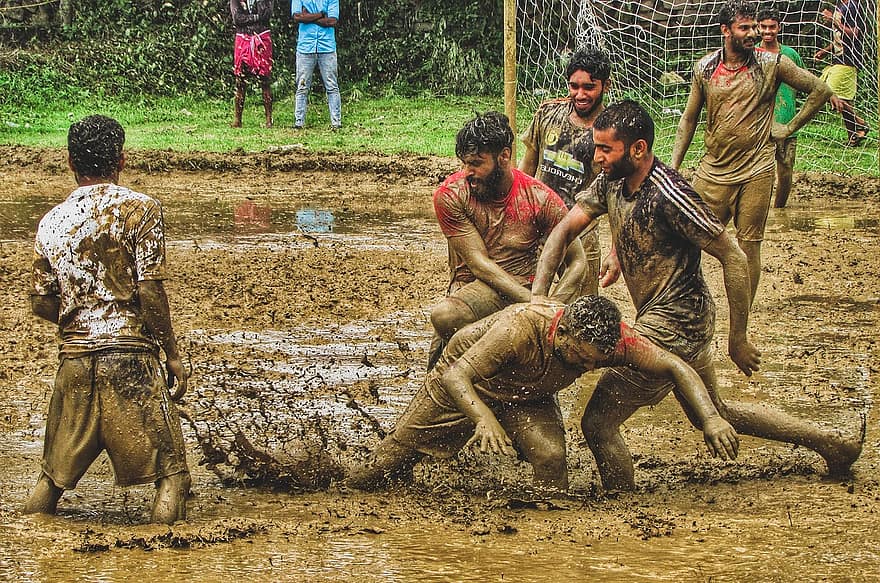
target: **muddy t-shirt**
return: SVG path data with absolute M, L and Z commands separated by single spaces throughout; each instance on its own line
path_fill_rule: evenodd
M 156 344 L 144 327 L 137 296 L 137 282 L 165 279 L 165 242 L 161 207 L 157 200 L 114 184 L 98 184 L 77 189 L 63 202 L 52 209 L 40 221 L 36 237 L 32 279 L 32 292 L 36 295 L 57 295 L 60 301 L 59 326 L 65 351 L 87 351 L 112 346 L 144 346 L 154 348 Z
M 439 379 L 454 362 L 464 359 L 481 379 L 473 384 L 480 397 L 505 402 L 523 402 L 543 399 L 568 386 L 580 376 L 583 371 L 568 367 L 556 354 L 553 347 L 553 336 L 564 306 L 555 302 L 549 301 L 541 304 L 533 303 L 514 304 L 462 329 L 451 338 L 435 368 L 429 373 L 425 385 L 435 402 L 454 408 L 455 404 L 439 383 Z M 610 366 L 623 363 L 624 350 L 621 342 L 619 348 L 605 365 Z
M 607 213 L 613 239 L 626 284 L 637 310 L 637 321 L 641 326 L 654 330 L 657 337 L 670 337 L 670 334 L 697 342 L 708 341 L 714 330 L 715 306 L 701 270 L 701 251 L 723 232 L 724 228 L 715 215 L 680 174 L 656 158 L 650 173 L 636 193 L 626 193 L 625 179 L 609 181 L 604 172 L 584 191 L 578 194 L 577 202 L 585 213 L 594 218 Z
M 538 108 L 529 126 L 521 138 L 524 144 L 538 153 L 539 160 L 535 178 L 548 185 L 563 199 L 569 209 L 574 206 L 576 193 L 586 187 L 596 174 L 593 167 L 593 155 L 594 147 L 591 128 L 582 128 L 572 123 L 570 119 L 573 109 L 570 98 L 565 97 L 544 102 Z
M 458 172 L 448 177 L 433 195 L 434 208 L 441 230 L 447 238 L 477 233 L 484 242 L 490 259 L 524 285 L 530 285 L 535 273 L 539 247 L 551 230 L 560 222 L 567 212 L 567 208 L 559 196 L 544 184 L 516 169 L 512 169 L 513 175 L 513 184 L 507 196 L 501 200 L 483 201 L 471 194 L 464 172 Z M 463 260 L 455 255 L 450 248 L 451 282 L 470 282 L 476 279 Z
M 701 96 L 705 105 L 706 120 L 704 139 L 705 151 L 696 171 L 697 176 L 709 182 L 720 184 L 735 184 L 747 182 L 754 177 L 775 170 L 775 145 L 770 138 L 777 86 L 777 70 L 781 61 L 797 68 L 789 59 L 780 59 L 780 55 L 756 48 L 746 65 L 734 70 L 728 69 L 723 63 L 722 48 L 698 60 L 695 65 L 691 92 Z

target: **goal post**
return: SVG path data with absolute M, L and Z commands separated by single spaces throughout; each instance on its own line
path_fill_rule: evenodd
M 697 59 L 721 46 L 722 36 L 715 19 L 722 0 L 505 0 L 505 5 L 515 4 L 516 45 L 512 50 L 505 46 L 505 56 L 511 51 L 515 53 L 516 94 L 508 99 L 505 91 L 505 109 L 516 106 L 521 118 L 528 119 L 543 100 L 568 94 L 564 72 L 568 59 L 575 50 L 591 45 L 607 50 L 613 64 L 612 81 L 606 101 L 633 98 L 645 105 L 654 117 L 657 128 L 656 149 L 663 159 L 670 159 L 675 131 L 689 92 L 693 64 Z M 877 57 L 880 22 L 876 0 L 858 0 L 863 37 L 862 64 L 858 77 L 858 90 L 854 104 L 857 114 L 865 119 L 871 129 L 867 141 L 861 146 L 847 147 L 847 135 L 840 115 L 827 106 L 798 133 L 798 155 L 796 169 L 851 174 L 880 174 L 878 151 L 878 84 L 880 68 Z M 831 30 L 819 16 L 821 9 L 834 6 L 829 0 L 791 0 L 775 4 L 783 21 L 780 42 L 796 49 L 809 70 L 818 75 L 828 62 L 814 59 L 816 51 L 830 42 Z M 693 165 L 702 152 L 702 129 L 698 129 L 685 164 Z

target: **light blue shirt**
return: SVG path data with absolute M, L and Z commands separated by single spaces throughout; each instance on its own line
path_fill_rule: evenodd
M 323 27 L 315 23 L 300 23 L 298 30 L 297 52 L 304 53 L 331 53 L 336 51 L 335 27 Z M 324 12 L 331 18 L 339 18 L 339 0 L 291 0 L 291 14 L 300 13 L 304 7 L 308 13 Z

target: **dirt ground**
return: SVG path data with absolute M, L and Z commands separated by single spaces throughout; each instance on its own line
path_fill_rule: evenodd
M 734 372 L 725 353 L 727 314 L 719 265 L 707 256 L 704 267 L 719 308 L 716 358 L 725 396 L 765 402 L 856 435 L 863 414 L 869 423 L 865 448 L 849 479 L 827 480 L 821 459 L 804 449 L 745 437 L 737 462 L 712 460 L 672 399 L 639 413 L 625 426 L 625 438 L 635 456 L 639 493 L 606 498 L 577 423 L 595 376 L 589 375 L 559 396 L 568 417 L 571 494 L 552 501 L 530 493 L 528 468 L 466 451 L 450 462 L 427 462 L 418 467 L 413 484 L 369 495 L 325 484 L 339 473 L 300 476 L 303 460 L 321 458 L 343 468 L 359 460 L 390 426 L 421 378 L 429 331 L 427 309 L 442 297 L 446 282 L 445 245 L 433 221 L 429 194 L 457 164 L 446 158 L 311 153 L 290 148 L 259 154 L 132 152 L 121 182 L 162 200 L 168 227 L 169 292 L 175 326 L 194 371 L 184 424 L 195 481 L 189 523 L 169 529 L 144 525 L 150 489 L 121 490 L 112 486 L 107 462 L 88 474 L 79 488 L 62 499 L 60 518 L 21 517 L 18 512 L 38 471 L 42 425 L 57 360 L 55 330 L 30 314 L 27 298 L 33 231 L 40 214 L 74 188 L 61 151 L 0 147 L 0 347 L 0 491 L 1 550 L 0 576 L 60 581 L 84 565 L 114 581 L 128 578 L 108 565 L 148 563 L 137 551 L 187 548 L 218 577 L 257 551 L 235 545 L 242 539 L 288 552 L 287 575 L 308 567 L 313 580 L 412 580 L 406 565 L 447 565 L 422 580 L 547 580 L 588 575 L 607 580 L 744 580 L 869 580 L 880 571 L 878 433 L 873 401 L 876 392 L 880 182 L 872 178 L 798 174 L 788 210 L 773 211 L 764 248 L 763 275 L 750 326 L 752 340 L 764 353 L 763 370 L 750 380 Z M 329 543 L 357 545 L 368 559 L 333 572 L 325 556 L 318 568 L 292 547 L 324 553 Z M 279 226 L 303 208 L 330 209 L 335 216 L 334 233 L 305 233 Z M 420 534 L 483 550 L 475 556 L 414 550 Z M 246 199 L 271 210 L 268 224 L 243 225 L 233 211 Z M 246 440 L 250 459 L 211 456 L 212 446 L 235 447 L 234 426 Z M 631 322 L 633 311 L 622 283 L 607 290 Z M 153 554 L 161 572 L 179 572 L 181 555 Z M 324 399 L 347 411 L 327 413 L 296 407 Z M 271 554 L 266 565 L 249 567 L 256 580 L 275 579 Z M 305 363 L 292 356 L 291 341 L 312 351 Z M 334 370 L 351 370 L 351 375 L 333 382 Z M 389 577 L 388 564 L 403 565 Z M 226 557 L 214 565 L 206 557 Z

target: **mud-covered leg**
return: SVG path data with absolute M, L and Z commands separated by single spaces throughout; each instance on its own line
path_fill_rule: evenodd
M 186 499 L 191 486 L 191 480 L 189 472 L 183 472 L 159 479 L 156 483 L 156 492 L 153 505 L 151 518 L 152 522 L 169 524 L 186 519 Z
M 53 481 L 44 473 L 42 472 L 30 496 L 24 505 L 23 512 L 26 514 L 36 513 L 51 514 L 55 514 L 57 509 L 57 504 L 63 494 L 64 490 L 55 485 Z
M 386 485 L 391 481 L 399 479 L 408 474 L 424 454 L 397 443 L 392 437 L 387 436 L 379 445 L 363 465 L 353 468 L 344 482 L 346 486 L 363 490 L 371 490 L 378 489 Z

